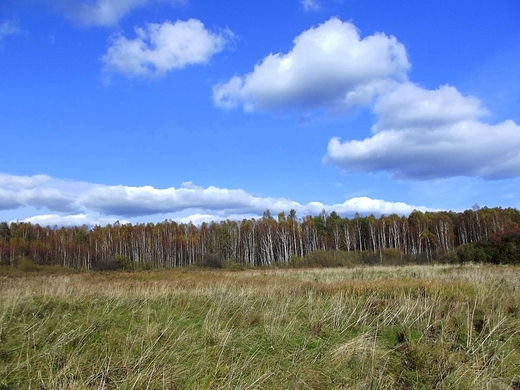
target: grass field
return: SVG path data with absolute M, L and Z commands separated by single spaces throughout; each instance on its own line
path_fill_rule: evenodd
M 388 268 L 223 271 L 183 270 L 125 273 L 77 273 L 50 275 L 38 271 L 22 274 L 5 273 L 0 278 L 0 389 L 520 389 L 520 267 L 463 266 L 416 266 Z

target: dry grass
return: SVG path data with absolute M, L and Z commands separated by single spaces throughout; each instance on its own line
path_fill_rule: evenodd
M 307 270 L 250 270 L 241 272 L 184 270 L 126 273 L 97 273 L 0 277 L 0 389 L 368 389 L 512 389 L 520 385 L 520 268 L 511 267 L 467 266 L 410 267 Z

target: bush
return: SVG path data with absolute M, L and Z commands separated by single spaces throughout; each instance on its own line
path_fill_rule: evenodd
M 500 263 L 515 264 L 520 264 L 520 228 L 515 231 L 509 232 L 501 236 L 499 244 L 498 253 Z
M 495 236 L 489 240 L 462 245 L 457 250 L 457 254 L 458 258 L 461 263 L 471 262 L 482 263 L 505 264 L 520 264 L 520 231 L 519 229 Z
M 203 255 L 203 256 L 199 263 L 199 266 L 207 268 L 223 268 L 223 263 L 222 259 L 218 255 L 211 253 Z
M 306 267 L 306 263 L 305 258 L 298 256 L 295 255 L 291 256 L 289 260 L 288 265 L 293 268 L 301 268 Z
M 134 264 L 128 256 L 118 255 L 116 255 L 115 260 L 116 263 L 119 270 L 121 270 L 130 271 L 134 269 Z
M 371 251 L 366 250 L 361 252 L 361 258 L 362 262 L 366 265 L 377 265 L 381 264 L 381 258 L 379 253 Z
M 336 256 L 336 258 L 340 261 L 341 265 L 341 266 L 352 267 L 358 266 L 362 264 L 361 255 L 361 253 L 357 251 L 353 252 L 353 251 L 346 252 L 348 251 L 337 251 Z
M 133 265 L 133 269 L 137 269 L 140 271 L 149 271 L 153 269 L 154 267 L 152 263 L 147 262 L 145 263 L 140 263 L 136 265 L 135 264 L 131 264 Z
M 317 250 L 308 254 L 304 257 L 292 256 L 289 261 L 289 266 L 294 268 L 313 267 L 317 268 L 340 267 L 352 267 L 362 264 L 360 252 L 334 251 Z
M 455 264 L 460 262 L 456 251 L 449 251 L 437 257 L 437 261 L 441 263 L 448 264 Z
M 305 257 L 308 266 L 313 267 L 323 268 L 330 267 L 336 267 L 341 265 L 341 262 L 338 260 L 333 251 L 318 250 L 310 253 Z
M 225 260 L 222 264 L 223 268 L 224 268 L 231 271 L 241 271 L 246 269 L 249 268 L 245 265 L 237 262 L 233 259 L 227 259 L 229 260 Z
M 381 250 L 381 254 L 382 264 L 385 265 L 404 265 L 405 261 L 404 257 L 402 253 L 399 249 L 393 248 L 386 248 Z
M 39 269 L 38 265 L 34 264 L 34 263 L 30 258 L 26 257 L 24 257 L 19 261 L 18 265 L 18 269 L 19 269 L 23 272 L 33 272 L 38 270 Z
M 2 258 L 0 260 L 0 266 L 9 266 L 11 264 L 10 259 L 10 257 L 8 256 L 2 256 Z
M 115 271 L 119 270 L 119 265 L 115 260 L 107 259 L 103 259 L 101 260 L 96 260 L 96 261 L 92 263 L 92 269 L 98 271 Z

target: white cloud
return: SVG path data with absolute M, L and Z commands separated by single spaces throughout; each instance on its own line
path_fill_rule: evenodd
M 67 17 L 80 24 L 85 25 L 89 25 L 108 26 L 117 24 L 120 19 L 129 13 L 134 9 L 152 3 L 165 2 L 175 4 L 184 3 L 184 0 L 46 0 L 52 7 L 64 13 Z
M 362 213 L 408 214 L 414 209 L 427 210 L 423 207 L 419 207 L 397 202 L 390 202 L 363 197 L 353 198 L 339 204 L 328 205 L 318 202 L 302 204 L 289 199 L 254 196 L 241 189 L 228 189 L 211 186 L 204 188 L 188 183 L 179 188 L 158 189 L 150 186 L 134 187 L 120 185 L 116 186 L 62 180 L 44 176 L 14 176 L 3 174 L 0 178 L 0 183 L 9 183 L 7 188 L 0 191 L 0 211 L 19 210 L 44 209 L 48 212 L 22 216 L 18 219 L 43 225 L 90 225 L 111 223 L 116 220 L 123 221 L 133 221 L 174 219 L 180 221 L 192 221 L 197 223 L 214 220 L 251 218 L 261 216 L 267 208 L 274 214 L 295 209 L 300 216 L 309 214 L 317 215 L 324 209 L 329 212 L 335 211 L 343 215 L 352 215 L 357 212 Z
M 98 211 L 104 214 L 132 216 L 172 212 L 188 209 L 198 208 L 208 210 L 226 210 L 238 211 L 249 210 L 262 211 L 270 205 L 278 201 L 253 197 L 240 189 L 224 189 L 211 186 L 205 189 L 200 187 L 190 185 L 179 188 L 156 189 L 150 186 L 137 187 L 121 186 L 96 186 L 81 196 L 81 203 L 90 209 Z
M 335 210 L 338 214 L 345 215 L 352 215 L 357 212 L 361 214 L 384 214 L 388 215 L 394 213 L 401 215 L 406 215 L 410 213 L 414 210 L 419 210 L 426 211 L 427 207 L 412 206 L 402 202 L 390 202 L 382 200 L 365 197 L 356 197 L 346 200 L 344 203 L 331 205 L 325 205 L 319 202 L 312 202 L 306 205 L 304 205 L 297 211 L 301 211 L 305 214 L 317 215 L 324 209 L 329 213 Z
M 81 214 L 63 215 L 53 214 L 38 215 L 23 219 L 22 222 L 27 222 L 33 224 L 38 224 L 41 226 L 84 226 L 82 225 L 93 226 L 97 225 L 104 226 L 118 221 L 122 224 L 130 222 L 126 220 L 121 220 L 111 217 L 102 217 L 94 215 L 85 214 Z
M 304 11 L 309 12 L 315 12 L 320 10 L 321 8 L 321 4 L 319 0 L 301 0 L 302 8 L 303 6 Z
M 379 95 L 373 107 L 373 111 L 378 117 L 378 121 L 372 128 L 374 135 L 363 140 L 348 140 L 342 143 L 337 136 L 330 140 L 325 161 L 338 166 L 347 172 L 367 172 L 386 171 L 392 178 L 401 179 L 425 180 L 463 176 L 490 179 L 510 178 L 520 176 L 520 127 L 511 120 L 495 125 L 483 123 L 480 118 L 488 113 L 476 97 L 462 95 L 456 88 L 446 85 L 434 90 L 428 90 L 408 82 L 396 86 Z
M 355 106 L 369 107 L 377 118 L 372 128 L 372 136 L 362 140 L 348 139 L 342 143 L 338 136 L 330 140 L 325 161 L 338 166 L 347 172 L 388 172 L 393 178 L 423 180 L 463 176 L 490 179 L 510 178 L 520 176 L 520 127 L 511 120 L 498 124 L 487 124 L 481 120 L 489 112 L 476 97 L 463 95 L 454 86 L 444 85 L 434 90 L 425 89 L 407 79 L 407 74 L 410 67 L 405 48 L 396 38 L 379 33 L 361 39 L 355 25 L 333 18 L 323 24 L 305 31 L 296 38 L 292 50 L 287 53 L 270 54 L 254 67 L 252 72 L 242 76 L 236 76 L 213 87 L 213 98 L 216 105 L 226 108 L 244 107 L 244 111 L 294 109 L 306 111 L 321 110 L 336 112 Z
M 161 24 L 153 23 L 147 24 L 145 28 L 135 28 L 137 38 L 129 39 L 121 35 L 113 36 L 110 47 L 102 58 L 106 72 L 118 72 L 130 77 L 135 76 L 147 77 L 154 76 L 162 76 L 170 70 L 183 68 L 188 65 L 208 63 L 213 55 L 223 50 L 232 33 L 228 30 L 219 34 L 213 33 L 206 29 L 202 22 L 196 19 L 190 19 L 186 21 L 178 21 L 174 23 L 167 21 Z
M 23 176 L 16 176 L 0 173 L 0 187 L 4 189 L 16 188 L 17 189 L 30 189 L 38 187 L 44 185 L 52 180 L 49 176 L 45 175 Z
M 18 27 L 11 21 L 7 20 L 0 23 L 0 41 L 2 41 L 6 36 L 18 33 L 20 31 Z
M 257 110 L 277 110 L 285 108 L 293 108 L 306 110 L 323 109 L 330 111 L 341 110 L 357 104 L 368 104 L 377 92 L 385 89 L 395 81 L 404 81 L 409 67 L 406 51 L 403 45 L 394 37 L 379 33 L 361 39 L 356 27 L 352 23 L 333 18 L 322 24 L 306 31 L 294 39 L 294 46 L 289 53 L 270 54 L 254 67 L 254 71 L 243 76 L 235 76 L 226 82 L 215 85 L 213 89 L 214 103 L 220 107 L 233 108 L 242 105 L 246 111 Z
M 386 171 L 394 178 L 424 180 L 462 176 L 473 176 L 488 179 L 500 179 L 520 176 L 520 126 L 509 120 L 496 125 L 491 125 L 472 120 L 467 120 L 427 129 L 419 127 L 393 130 L 385 130 L 363 140 L 351 140 L 342 143 L 339 138 L 334 138 L 329 141 L 326 160 L 349 172 L 363 172 Z
M 74 209 L 74 201 L 73 197 L 62 194 L 58 189 L 51 186 L 52 182 L 51 178 L 45 175 L 25 176 L 13 176 L 0 173 L 0 210 L 4 210 L 13 209 L 26 206 L 32 206 L 37 208 L 48 207 L 61 211 L 69 211 Z
M 454 87 L 445 85 L 436 90 L 428 90 L 411 83 L 405 83 L 399 85 L 393 90 L 380 96 L 377 100 L 374 109 L 379 118 L 379 122 L 373 127 L 374 132 L 386 129 L 417 128 L 431 128 L 462 121 L 476 119 L 488 113 L 477 98 L 470 96 L 464 96 Z

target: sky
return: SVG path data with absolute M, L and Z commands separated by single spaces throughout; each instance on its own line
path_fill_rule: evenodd
M 335 211 L 342 216 L 408 214 L 414 209 L 462 211 L 476 206 L 520 208 L 520 5 L 517 0 L 439 0 L 435 2 L 366 0 L 207 1 L 195 0 L 1 0 L 0 5 L 0 221 L 26 221 L 44 226 L 103 225 L 114 222 L 143 223 L 170 220 L 194 223 L 260 217 L 267 208 L 274 215 L 294 209 L 299 217 Z

